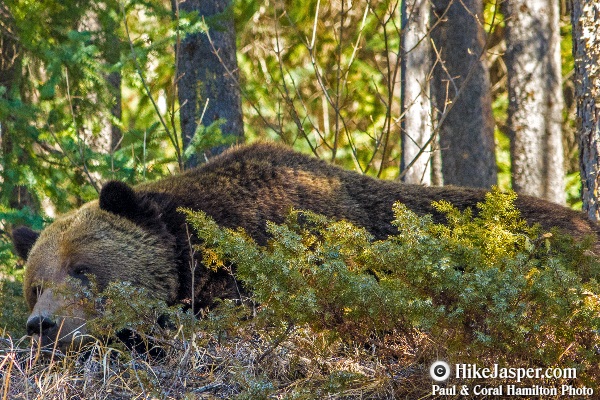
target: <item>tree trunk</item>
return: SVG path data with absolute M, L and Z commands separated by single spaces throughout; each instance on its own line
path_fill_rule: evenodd
M 200 121 L 205 127 L 220 119 L 226 120 L 221 127 L 222 135 L 233 135 L 238 143 L 243 141 L 243 125 L 240 93 L 238 83 L 238 72 L 236 56 L 236 46 L 233 14 L 226 16 L 225 12 L 230 12 L 230 0 L 186 0 L 179 5 L 179 10 L 190 12 L 196 11 L 209 24 L 209 34 L 203 33 L 190 34 L 183 39 L 178 50 L 178 94 L 181 107 L 180 112 L 181 125 L 184 149 L 189 146 L 197 130 Z M 218 146 L 204 156 L 215 155 L 224 150 L 225 146 Z M 199 161 L 194 157 L 190 157 L 186 163 L 187 167 L 196 165 Z M 173 0 L 174 13 L 178 13 L 176 0 Z
M 118 19 L 113 20 L 111 19 L 108 26 L 105 27 L 106 43 L 106 47 L 105 52 L 106 56 L 106 60 L 111 66 L 119 63 L 121 55 L 121 40 L 117 32 L 119 21 Z M 122 81 L 122 75 L 120 70 L 109 73 L 107 77 L 107 81 L 110 89 L 114 97 L 114 101 L 110 111 L 113 118 L 120 121 L 122 117 L 122 95 L 121 91 Z M 110 153 L 112 154 L 119 149 L 123 137 L 123 133 L 118 125 L 111 124 L 110 141 Z
M 583 203 L 583 209 L 591 220 L 598 221 L 600 214 L 600 205 L 598 201 L 598 193 L 600 189 L 600 3 L 586 0 L 573 0 L 571 17 L 572 23 L 573 52 L 575 63 L 575 76 L 579 145 L 581 178 L 583 183 L 582 191 Z
M 566 198 L 564 175 L 564 157 L 562 141 L 562 119 L 563 108 L 559 21 L 559 4 L 553 0 L 513 0 L 502 3 L 506 21 L 506 37 L 507 49 L 505 55 L 508 79 L 509 104 L 507 125 L 511 136 L 511 152 L 513 188 L 516 192 L 543 198 L 564 205 Z
M 494 124 L 491 107 L 490 83 L 484 49 L 484 33 L 482 25 L 482 2 L 475 0 L 434 0 L 434 21 L 438 24 L 430 33 L 439 57 L 433 73 L 432 92 L 440 118 L 439 134 L 442 153 L 442 168 L 444 183 L 466 186 L 487 188 L 497 183 L 497 169 L 495 157 Z
M 402 64 L 401 68 L 402 78 L 401 94 L 402 108 L 402 150 L 401 169 L 403 182 L 431 185 L 431 145 L 427 143 L 432 136 L 430 92 L 429 87 L 429 75 L 431 68 L 431 48 L 428 34 L 430 15 L 430 4 L 428 0 L 413 0 L 408 5 L 406 1 L 402 1 Z
M 122 97 L 121 90 L 122 76 L 120 72 L 111 72 L 107 77 L 107 81 L 114 95 L 114 100 L 113 105 L 111 108 L 111 114 L 116 120 L 121 120 L 122 116 Z M 119 149 L 123 136 L 122 132 L 119 126 L 111 123 L 110 138 L 110 153 L 112 154 Z

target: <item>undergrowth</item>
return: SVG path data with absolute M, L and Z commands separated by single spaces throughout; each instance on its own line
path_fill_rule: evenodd
M 514 367 L 577 368 L 577 380 L 543 381 L 546 386 L 569 384 L 598 388 L 598 334 L 600 327 L 600 289 L 596 281 L 599 265 L 589 250 L 590 241 L 576 241 L 561 233 L 527 226 L 514 206 L 515 194 L 492 191 L 476 210 L 459 211 L 444 201 L 434 205 L 448 217 L 445 225 L 433 223 L 430 217 L 419 217 L 399 203 L 393 207 L 399 234 L 377 242 L 364 230 L 343 221 L 333 221 L 305 211 L 292 211 L 284 225 L 268 224 L 272 239 L 266 247 L 257 246 L 244 232 L 220 228 L 204 213 L 186 211 L 188 220 L 204 243 L 199 248 L 204 264 L 212 268 L 234 268 L 237 279 L 253 294 L 244 304 L 226 299 L 199 321 L 188 312 L 153 301 L 147 292 L 127 284 L 112 284 L 103 294 L 103 315 L 89 324 L 98 337 L 114 337 L 125 329 L 144 345 L 131 350 L 117 341 L 99 342 L 86 352 L 64 356 L 55 351 L 13 342 L 7 334 L 0 343 L 0 373 L 3 398 L 228 398 L 249 399 L 272 398 L 306 399 L 325 398 L 417 398 L 431 395 L 432 381 L 427 370 L 432 361 L 440 358 L 450 362 Z M 142 354 L 146 350 L 161 349 L 157 357 Z M 504 383 L 488 380 L 488 384 Z

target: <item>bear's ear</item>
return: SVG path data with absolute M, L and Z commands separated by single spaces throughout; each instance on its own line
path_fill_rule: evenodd
M 160 219 L 161 212 L 155 202 L 143 195 L 138 194 L 129 186 L 123 182 L 115 181 L 110 181 L 104 185 L 100 193 L 99 202 L 100 209 L 126 218 L 151 231 L 161 232 L 164 226 Z
M 16 254 L 22 259 L 26 260 L 29 253 L 34 244 L 39 237 L 39 233 L 25 226 L 21 226 L 12 230 L 12 239 Z
M 99 205 L 101 209 L 133 220 L 139 212 L 139 202 L 138 197 L 132 188 L 123 182 L 115 181 L 110 181 L 102 187 L 99 198 Z

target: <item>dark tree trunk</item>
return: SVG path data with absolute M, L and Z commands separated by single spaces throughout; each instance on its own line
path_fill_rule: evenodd
M 233 135 L 238 143 L 243 141 L 243 125 L 237 67 L 235 34 L 233 13 L 223 19 L 231 4 L 229 0 L 186 0 L 179 5 L 179 10 L 190 12 L 197 11 L 209 25 L 209 33 L 200 33 L 189 35 L 182 39 L 178 52 L 178 94 L 181 107 L 180 114 L 184 148 L 188 147 L 200 123 L 206 127 L 220 118 L 225 120 L 221 127 L 222 135 Z M 196 157 L 192 157 L 185 162 L 188 167 L 196 165 L 199 161 Z M 211 151 L 206 157 L 220 153 L 225 147 L 219 146 Z M 176 12 L 177 4 L 173 3 Z M 199 122 L 204 110 L 204 115 Z
M 565 204 L 566 198 L 564 175 L 564 158 L 562 140 L 563 100 L 560 49 L 559 14 L 558 2 L 552 0 L 513 0 L 502 3 L 506 22 L 506 37 L 507 49 L 505 55 L 505 61 L 507 66 L 509 101 L 507 126 L 510 132 L 513 188 L 516 192 L 543 198 L 561 204 Z
M 600 216 L 600 205 L 598 201 L 598 193 L 600 189 L 600 36 L 600 3 L 583 0 L 572 0 L 572 24 L 573 52 L 575 63 L 575 77 L 578 127 L 581 177 L 583 184 L 582 190 L 583 208 L 591 220 L 598 221 Z
M 482 2 L 475 0 L 436 0 L 434 4 L 434 24 L 438 18 L 437 25 L 431 32 L 431 37 L 440 56 L 433 73 L 432 92 L 438 113 L 442 116 L 449 107 L 450 109 L 440 127 L 440 144 L 442 152 L 442 167 L 444 183 L 466 186 L 487 188 L 497 183 L 497 169 L 495 157 L 494 124 L 491 107 L 490 84 L 486 59 L 483 51 L 485 43 L 482 22 Z

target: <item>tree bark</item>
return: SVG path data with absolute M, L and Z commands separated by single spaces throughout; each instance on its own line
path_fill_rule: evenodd
M 582 189 L 583 209 L 591 220 L 598 221 L 600 214 L 600 205 L 598 201 L 598 192 L 600 188 L 600 3 L 586 0 L 573 0 L 571 18 L 572 24 L 573 52 L 575 64 L 575 79 L 577 110 L 577 125 L 579 140 L 580 166 L 581 176 L 583 184 Z
M 490 83 L 484 49 L 485 44 L 482 23 L 482 2 L 475 0 L 434 0 L 434 21 L 438 24 L 430 33 L 439 57 L 433 72 L 432 92 L 438 113 L 446 118 L 440 122 L 439 130 L 442 155 L 442 168 L 444 183 L 466 186 L 487 188 L 497 183 L 497 169 L 495 157 L 494 124 L 491 107 Z
M 507 125 L 510 132 L 513 188 L 516 192 L 543 198 L 563 205 L 566 200 L 564 176 L 564 155 L 562 141 L 562 116 L 564 105 L 562 90 L 559 20 L 559 4 L 553 0 L 512 0 L 502 3 L 506 21 L 506 37 L 507 49 L 505 55 L 508 79 L 509 104 Z
M 221 118 L 226 121 L 221 127 L 222 135 L 234 135 L 237 142 L 243 142 L 243 125 L 237 66 L 235 32 L 233 14 L 226 16 L 225 14 L 230 6 L 230 0 L 186 0 L 179 5 L 179 11 L 196 12 L 208 22 L 210 39 L 206 33 L 190 34 L 184 38 L 178 51 L 178 94 L 181 107 L 180 115 L 184 149 L 188 147 L 197 130 L 199 122 L 206 126 Z M 187 168 L 196 165 L 198 161 L 195 156 L 186 161 Z M 223 145 L 211 150 L 207 157 L 224 151 Z M 174 12 L 177 12 L 176 0 L 172 1 Z M 203 120 L 199 121 L 203 112 Z
M 107 81 L 114 96 L 114 101 L 111 110 L 111 114 L 116 120 L 121 120 L 122 116 L 122 97 L 121 90 L 122 76 L 120 72 L 111 72 L 107 77 Z M 110 126 L 110 153 L 112 154 L 119 149 L 123 137 L 123 133 L 118 125 L 112 124 Z
M 428 32 L 430 17 L 430 2 L 426 0 L 413 0 L 408 5 L 406 1 L 402 1 L 402 62 L 401 66 L 402 82 L 401 88 L 402 120 L 402 130 L 401 171 L 403 175 L 402 180 L 409 183 L 431 185 L 431 145 L 427 143 L 433 134 L 431 110 L 429 76 L 432 64 L 431 49 Z

